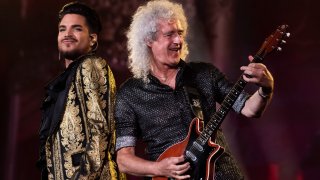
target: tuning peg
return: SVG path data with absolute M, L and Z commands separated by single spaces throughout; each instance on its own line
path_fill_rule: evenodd
M 282 51 L 282 48 L 281 47 L 277 47 L 277 51 Z
M 286 41 L 285 40 L 281 40 L 281 44 L 286 44 Z
M 290 33 L 286 33 L 286 37 L 290 37 L 291 34 Z
M 280 26 L 281 29 L 285 29 L 288 28 L 288 25 L 284 24 Z

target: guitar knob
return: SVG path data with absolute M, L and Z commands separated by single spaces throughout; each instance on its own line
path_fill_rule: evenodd
M 286 37 L 290 37 L 291 34 L 290 33 L 286 33 Z

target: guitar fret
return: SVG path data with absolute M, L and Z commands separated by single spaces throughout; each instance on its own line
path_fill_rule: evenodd
M 242 91 L 245 86 L 244 87 L 245 83 L 245 80 L 244 82 L 241 78 L 237 83 L 235 87 L 236 87 L 240 89 L 237 91 Z
M 207 139 L 205 135 L 207 135 L 205 133 L 201 133 L 200 137 L 202 138 L 202 142 L 203 141 Z
M 201 145 L 203 145 L 208 141 L 206 140 L 198 140 L 197 138 L 196 142 Z
M 244 88 L 247 83 L 247 82 L 242 79 L 241 78 L 238 82 L 240 83 L 238 83 L 240 87 L 241 86 L 242 89 L 244 89 Z
M 196 141 L 205 142 L 206 142 L 206 138 L 205 138 L 201 136 L 200 135 Z M 201 144 L 203 144 L 202 142 Z
M 206 127 L 213 131 L 214 131 L 215 127 L 211 122 L 209 122 Z
M 208 139 L 209 137 L 209 136 L 205 130 L 203 133 L 205 138 Z
M 224 102 L 228 104 L 230 107 L 231 105 L 232 102 L 233 104 L 232 100 L 233 99 L 231 99 L 227 96 Z
M 237 91 L 241 91 L 243 87 L 242 88 L 241 84 L 238 83 L 240 82 L 237 82 L 234 87 Z
M 222 103 L 224 104 L 221 104 L 221 107 L 226 110 L 229 109 L 230 105 L 226 103 Z
M 230 93 L 229 96 L 231 99 L 236 99 L 238 97 L 232 93 Z
M 210 137 L 213 132 L 213 130 L 210 130 L 208 127 L 207 131 L 209 136 Z
M 213 123 L 214 123 L 218 120 L 216 119 L 221 119 L 220 115 L 217 111 L 217 113 L 213 115 L 212 122 Z M 214 120 L 213 121 L 213 119 L 214 119 Z
M 220 108 L 219 112 L 223 115 L 223 118 L 226 113 L 226 111 L 221 108 Z
M 240 92 L 236 90 L 238 89 L 233 89 L 233 95 L 237 96 L 239 93 Z
M 227 96 L 223 102 L 220 104 L 229 104 L 229 106 L 232 102 L 233 104 L 233 99 L 228 96 Z

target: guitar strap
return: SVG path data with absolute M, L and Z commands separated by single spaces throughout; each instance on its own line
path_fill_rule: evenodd
M 199 118 L 200 121 L 203 122 L 203 127 L 202 127 L 203 129 L 205 124 L 204 120 L 202 108 L 201 106 L 200 95 L 197 89 L 189 86 L 183 86 L 186 97 L 187 100 L 190 106 L 195 117 Z M 215 142 L 216 140 L 216 131 L 212 136 L 212 142 Z
M 197 89 L 189 86 L 183 86 L 187 101 L 188 102 L 195 117 L 200 118 L 198 119 L 203 120 L 203 114 L 201 105 L 200 96 L 200 95 Z

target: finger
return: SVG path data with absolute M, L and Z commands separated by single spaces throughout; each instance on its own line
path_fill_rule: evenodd
M 256 63 L 250 63 L 248 66 L 248 67 L 253 68 L 258 68 L 260 66 Z
M 266 76 L 267 71 L 263 66 L 255 65 L 256 66 L 245 68 L 243 68 L 244 74 L 254 77 L 258 77 L 256 78 L 260 79 L 265 76 Z
M 242 79 L 246 80 L 245 77 L 247 78 L 251 78 L 251 77 L 253 73 L 251 70 L 252 69 L 247 66 L 244 66 L 240 67 L 240 70 L 244 71 L 243 72 L 244 77 L 243 75 L 244 78 Z
M 248 58 L 250 62 L 252 62 L 254 58 L 252 55 L 249 55 Z
M 180 163 L 181 162 L 185 161 L 185 159 L 184 155 L 180 155 L 182 156 L 177 157 Z
M 173 157 L 167 158 L 170 163 L 177 165 L 182 163 L 186 160 L 185 159 L 183 155 L 178 157 Z
M 257 83 L 260 81 L 258 79 L 250 75 L 248 75 L 244 74 L 243 77 L 243 79 L 247 82 L 253 83 Z
M 254 74 L 255 73 L 251 70 L 247 70 L 243 72 L 245 73 L 243 74 L 248 75 L 246 76 L 252 78 Z
M 175 170 L 178 171 L 184 171 L 184 172 L 188 170 L 190 167 L 190 163 L 188 162 L 185 163 L 177 165 L 176 166 Z
M 183 175 L 184 174 L 189 170 L 190 166 L 186 166 L 188 167 L 182 168 L 181 169 L 176 171 L 178 175 Z
M 245 70 L 249 70 L 253 71 L 253 70 L 257 69 L 257 64 L 256 66 L 254 62 L 253 64 L 249 64 L 248 66 L 242 66 L 241 65 L 240 70 L 245 71 Z
M 189 179 L 191 176 L 187 174 L 183 174 L 183 172 L 181 175 L 179 171 L 173 171 L 172 173 L 172 177 L 176 179 Z
M 179 175 L 174 177 L 177 179 L 188 179 L 192 176 L 188 175 Z
M 251 63 L 247 66 L 255 69 L 266 69 L 266 66 L 264 64 L 260 63 Z

